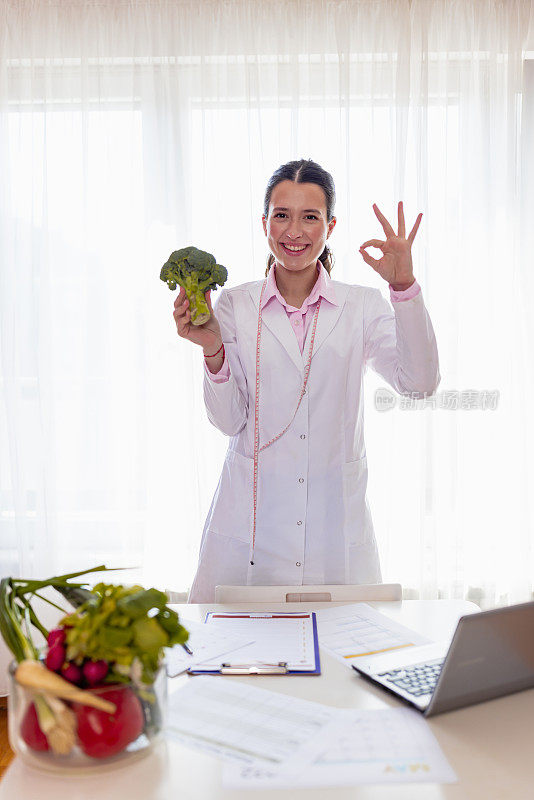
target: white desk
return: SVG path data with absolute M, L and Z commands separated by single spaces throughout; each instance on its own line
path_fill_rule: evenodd
M 162 743 L 154 752 L 129 766 L 89 776 L 51 776 L 25 767 L 18 758 L 13 761 L 0 784 L 0 800 L 56 800 L 60 797 L 76 800 L 230 800 L 266 799 L 293 800 L 439 800 L 524 800 L 534 797 L 534 689 L 430 718 L 429 724 L 459 778 L 459 783 L 447 785 L 417 784 L 288 790 L 226 791 L 222 788 L 222 761 L 171 741 Z M 321 652 L 322 675 L 317 677 L 226 676 L 220 680 L 255 681 L 257 686 L 338 707 L 376 708 L 399 707 L 400 701 L 368 683 L 342 664 Z M 471 602 L 445 601 L 411 601 L 371 604 L 378 610 L 434 639 L 445 638 L 451 634 L 460 615 L 479 610 Z M 175 606 L 184 619 L 202 619 L 207 609 L 266 609 L 265 605 L 242 604 L 219 606 Z M 306 604 L 269 604 L 271 610 L 307 610 L 330 607 L 332 603 Z M 168 687 L 171 692 L 191 677 L 183 676 L 171 680 Z

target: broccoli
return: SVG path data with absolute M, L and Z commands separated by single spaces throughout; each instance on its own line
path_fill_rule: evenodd
M 173 252 L 162 268 L 160 274 L 160 279 L 166 282 L 171 290 L 175 290 L 178 284 L 184 287 L 190 305 L 191 323 L 196 326 L 201 325 L 208 321 L 210 314 L 204 293 L 209 290 L 215 290 L 218 285 L 223 286 L 227 279 L 228 275 L 226 268 L 217 264 L 213 255 L 191 246 Z

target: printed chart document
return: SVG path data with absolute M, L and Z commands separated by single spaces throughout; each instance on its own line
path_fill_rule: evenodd
M 191 656 L 180 644 L 166 650 L 167 675 L 173 677 L 207 660 L 216 658 L 220 660 L 229 656 L 244 646 L 251 644 L 251 639 L 199 622 L 187 620 L 180 618 L 181 623 L 189 632 L 188 647 L 192 652 Z
M 284 788 L 332 786 L 345 786 L 375 783 L 405 783 L 424 782 L 447 783 L 456 782 L 457 777 L 444 756 L 426 721 L 415 711 L 407 709 L 363 710 L 353 709 L 336 709 L 336 719 L 324 730 L 322 735 L 304 743 L 300 749 L 298 761 L 285 763 L 276 767 L 257 764 L 241 766 L 226 764 L 223 774 L 223 785 L 227 788 L 237 789 Z
M 277 766 L 295 758 L 302 745 L 320 734 L 334 716 L 336 710 L 319 704 L 258 688 L 250 684 L 211 676 L 202 676 L 189 679 L 186 685 L 170 695 L 166 734 L 185 745 L 243 765 Z
M 240 612 L 208 612 L 206 619 L 206 628 L 217 630 L 240 637 L 252 643 L 223 660 L 232 664 L 276 664 L 286 661 L 288 673 L 305 673 L 320 674 L 320 666 L 316 616 L 315 612 Z M 196 666 L 194 670 L 213 671 L 221 667 L 221 658 L 209 658 Z
M 429 639 L 381 614 L 366 603 L 355 603 L 317 611 L 319 645 L 340 661 L 350 667 L 360 657 L 408 648 L 412 646 L 429 643 Z

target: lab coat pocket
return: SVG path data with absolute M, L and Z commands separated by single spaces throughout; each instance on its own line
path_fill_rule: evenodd
M 344 519 L 345 523 L 345 535 L 347 544 L 351 546 L 364 544 L 369 538 L 366 509 L 367 467 L 367 459 L 364 457 L 357 460 L 344 463 L 343 468 Z
M 208 521 L 207 528 L 216 533 L 245 542 L 251 541 L 253 505 L 253 460 L 233 450 L 229 450 L 224 461 L 221 475 L 212 506 L 211 517 Z

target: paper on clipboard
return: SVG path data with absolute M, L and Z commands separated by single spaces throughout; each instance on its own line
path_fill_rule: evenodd
M 253 642 L 224 660 L 233 664 L 276 664 L 286 661 L 288 673 L 320 674 L 320 666 L 315 612 L 240 612 L 209 612 L 206 617 L 206 625 L 213 629 L 219 628 Z M 203 672 L 218 671 L 221 666 L 221 658 L 210 658 L 192 668 L 193 672 Z

